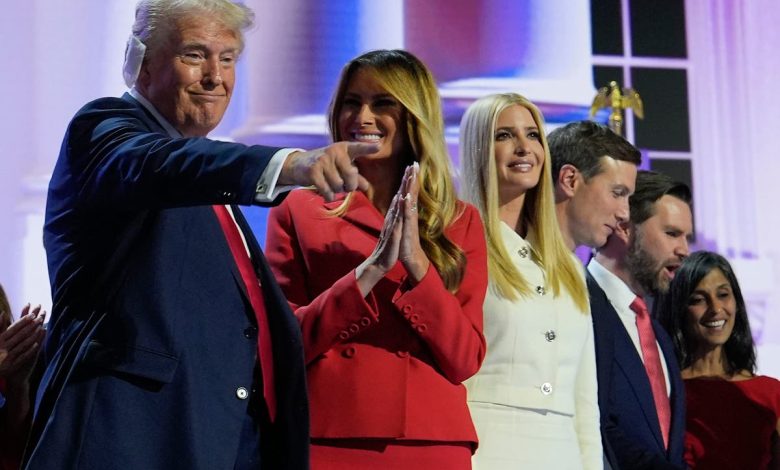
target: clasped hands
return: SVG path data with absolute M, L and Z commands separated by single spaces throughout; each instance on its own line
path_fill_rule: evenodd
M 416 162 L 406 169 L 399 188 L 392 201 L 386 214 L 383 227 L 376 245 L 372 253 L 356 270 L 356 276 L 360 290 L 364 296 L 400 261 L 407 272 L 409 281 L 414 285 L 421 281 L 430 266 L 430 262 L 422 248 L 419 236 L 417 202 L 419 191 L 419 166 Z
M 46 312 L 41 310 L 41 306 L 31 308 L 29 304 L 24 307 L 20 319 L 9 326 L 0 324 L 0 377 L 7 378 L 11 383 L 15 380 L 26 380 L 31 372 L 45 336 L 45 331 L 43 327 Z

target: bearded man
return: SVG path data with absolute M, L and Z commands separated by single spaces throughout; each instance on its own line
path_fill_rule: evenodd
M 650 318 L 645 301 L 666 291 L 680 263 L 689 253 L 688 241 L 692 234 L 691 192 L 687 186 L 659 173 L 639 170 L 636 180 L 635 191 L 629 200 L 630 218 L 612 233 L 587 266 L 587 278 L 594 324 L 603 436 L 615 456 L 612 468 L 641 469 L 683 469 L 684 401 L 683 384 L 671 341 L 657 322 Z

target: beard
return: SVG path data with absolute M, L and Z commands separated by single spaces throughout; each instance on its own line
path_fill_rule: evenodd
M 626 256 L 626 263 L 628 271 L 643 290 L 648 294 L 655 296 L 667 293 L 669 288 L 670 280 L 663 274 L 664 263 L 653 258 L 652 255 L 643 248 L 643 236 L 641 230 L 635 230 L 634 234 L 631 238 Z

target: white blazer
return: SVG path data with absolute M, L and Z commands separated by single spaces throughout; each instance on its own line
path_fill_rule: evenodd
M 603 466 L 597 395 L 597 380 L 592 321 L 589 310 L 586 315 L 577 308 L 571 296 L 564 289 L 556 298 L 546 282 L 544 272 L 534 260 L 532 245 L 505 224 L 501 222 L 501 234 L 508 254 L 522 275 L 535 288 L 532 297 L 525 297 L 512 301 L 499 296 L 493 286 L 489 287 L 484 304 L 484 331 L 487 343 L 487 354 L 478 374 L 466 381 L 469 402 L 482 402 L 538 410 L 547 410 L 574 417 L 576 432 L 584 462 L 593 462 L 595 466 Z

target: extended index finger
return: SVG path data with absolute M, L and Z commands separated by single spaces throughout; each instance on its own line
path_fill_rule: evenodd
M 351 160 L 354 160 L 363 156 L 375 153 L 379 150 L 378 144 L 374 144 L 355 142 L 348 142 L 347 145 L 347 153 Z

